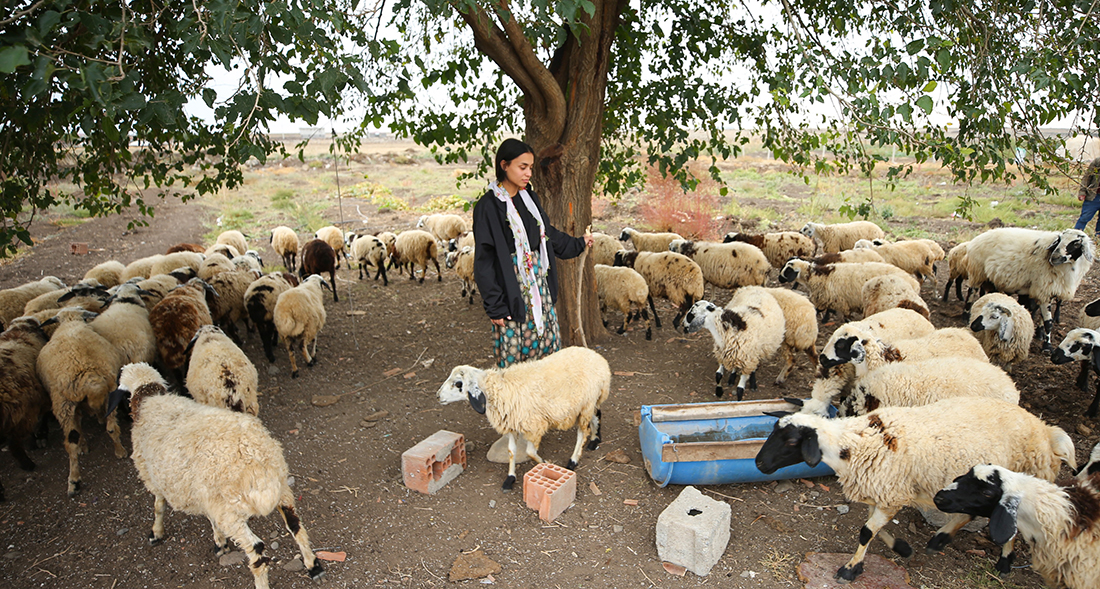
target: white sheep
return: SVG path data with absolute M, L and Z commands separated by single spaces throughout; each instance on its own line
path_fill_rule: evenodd
M 123 282 L 122 277 L 125 271 L 125 267 L 118 261 L 111 260 L 97 265 L 87 271 L 84 275 L 83 280 L 94 280 L 104 287 L 109 288 L 119 285 Z
M 720 398 L 723 394 L 721 380 L 728 372 L 729 376 L 727 384 L 732 385 L 735 374 L 740 376 L 736 390 L 738 401 L 742 400 L 746 385 L 755 390 L 756 385 L 755 373 L 760 364 L 774 356 L 784 341 L 785 321 L 782 309 L 771 294 L 761 287 L 741 287 L 723 309 L 705 300 L 695 303 L 685 317 L 685 331 L 690 333 L 706 327 L 714 339 L 714 353 L 719 365 L 715 375 L 715 395 Z
M 958 397 L 919 407 L 889 407 L 862 416 L 830 419 L 814 414 L 775 415 L 780 418 L 756 457 L 756 465 L 765 475 L 804 461 L 812 467 L 823 461 L 834 470 L 848 500 L 870 504 L 869 518 L 861 530 L 859 546 L 850 561 L 838 570 L 837 577 L 850 582 L 862 572 L 864 556 L 868 545 L 877 534 L 898 554 L 907 557 L 913 553 L 908 543 L 881 530 L 903 506 L 933 506 L 933 496 L 962 472 L 979 463 L 992 462 L 1053 481 L 1063 461 L 1075 468 L 1075 454 L 1072 440 L 1062 429 L 1049 425 L 1013 403 L 988 398 Z M 954 515 L 927 544 L 930 551 L 941 551 L 956 532 L 971 519 L 969 515 Z
M 627 324 L 635 314 L 644 318 L 646 330 L 646 340 L 653 339 L 646 305 L 649 300 L 649 288 L 643 276 L 633 269 L 624 267 L 615 267 L 595 263 L 594 270 L 597 292 L 602 313 L 609 307 L 619 310 L 623 315 L 623 323 L 616 333 L 621 334 L 625 333 Z
M 6 439 L 12 456 L 23 470 L 32 471 L 36 465 L 27 454 L 24 445 L 26 439 L 34 432 L 45 433 L 44 420 L 50 411 L 51 400 L 36 373 L 36 362 L 40 351 L 47 342 L 47 338 L 36 318 L 16 318 L 0 336 L 0 440 Z M 0 501 L 4 500 L 3 487 L 0 483 Z M 46 436 L 41 435 L 43 443 Z
M 981 397 L 998 399 L 1018 404 L 1020 395 L 1012 379 L 1000 368 L 980 358 L 945 356 L 930 359 L 898 361 L 885 364 L 860 377 L 854 385 L 853 390 L 840 404 L 838 414 L 842 416 L 862 415 L 883 407 L 927 405 L 943 399 L 955 397 Z
M 679 309 L 673 320 L 673 328 L 678 327 L 680 321 L 694 303 L 702 298 L 705 284 L 702 271 L 696 263 L 686 256 L 668 251 L 658 253 L 620 250 L 615 257 L 615 266 L 631 267 L 645 278 L 649 291 L 649 303 L 657 328 L 662 327 L 653 302 L 653 297 L 662 297 L 671 301 Z
M 224 244 L 233 247 L 237 253 L 236 255 L 242 255 L 249 250 L 247 240 L 242 232 L 235 230 L 228 230 L 220 233 L 216 240 L 216 244 Z
M 377 237 L 386 245 L 387 251 L 387 257 L 390 261 L 389 265 L 390 269 L 394 267 L 393 258 L 396 252 L 396 234 L 388 231 L 384 231 L 376 234 Z M 473 243 L 469 243 L 466 245 L 474 245 Z
M 199 403 L 258 416 L 259 407 L 258 396 L 258 373 L 254 365 L 237 345 L 216 326 L 206 325 L 198 330 L 191 342 L 185 384 L 188 393 Z
M 474 265 L 474 247 L 466 246 L 459 251 L 453 252 L 448 252 L 446 256 L 446 266 L 455 270 L 462 283 L 462 290 L 459 296 L 464 297 L 469 296 L 469 304 L 473 304 L 474 295 L 476 292 L 475 288 Z
M 144 362 L 151 363 L 156 359 L 157 352 L 156 337 L 149 320 L 149 312 L 141 295 L 143 291 L 135 284 L 123 283 L 112 296 L 108 305 L 88 326 L 112 344 L 122 355 L 124 363 Z
M 294 272 L 296 268 L 296 259 L 301 246 L 297 235 L 291 228 L 284 226 L 278 226 L 272 230 L 269 243 L 276 254 L 282 258 L 284 266 L 287 272 Z
M 966 298 L 964 300 L 961 289 L 963 280 L 968 278 L 967 266 L 968 262 L 966 253 L 969 242 L 963 242 L 951 248 L 946 257 L 949 269 L 949 275 L 942 299 L 946 303 L 951 288 L 954 284 L 957 299 L 961 301 L 968 302 L 973 288 L 969 287 Z
M 388 279 L 385 272 L 386 261 L 388 256 L 386 246 L 378 237 L 367 234 L 361 235 L 354 233 L 349 233 L 351 241 L 351 257 L 358 262 L 359 274 L 358 279 L 363 280 L 364 269 L 370 266 L 376 267 L 375 281 L 381 275 L 384 286 L 388 286 Z M 367 275 L 369 276 L 369 269 Z
M 202 252 L 204 256 L 209 257 L 216 254 L 223 256 L 227 259 L 231 260 L 235 259 L 241 255 L 241 252 L 233 246 L 222 243 L 216 243 L 206 249 Z
M 670 242 L 669 251 L 682 254 L 692 259 L 700 268 L 706 281 L 720 288 L 734 289 L 743 286 L 762 286 L 765 282 L 771 266 L 761 250 L 755 246 L 746 243 L 734 242 L 722 244 L 711 242 L 696 242 L 678 239 Z
M 1015 364 L 1028 358 L 1030 344 L 1034 336 L 1035 328 L 1031 313 L 1010 297 L 1001 293 L 990 293 L 978 299 L 970 309 L 970 327 L 976 334 L 990 360 L 1002 365 L 1010 372 Z
M 459 251 L 465 247 L 476 247 L 476 239 L 473 231 L 467 231 L 458 237 L 448 240 L 447 245 L 447 252 Z M 378 236 L 381 241 L 383 233 L 379 233 Z M 394 235 L 394 240 L 396 237 L 393 233 L 388 234 Z
M 152 271 L 153 266 L 165 257 L 164 253 L 155 255 L 135 260 L 126 265 L 125 269 L 121 277 L 122 281 L 124 282 L 136 277 L 147 279 L 154 275 Z
M 921 281 L 931 278 L 935 278 L 934 263 L 936 259 L 936 255 L 929 245 L 923 241 L 905 241 L 875 245 L 869 240 L 864 239 L 856 242 L 854 249 L 869 249 L 881 255 L 886 262 L 896 266 L 915 276 Z
M 166 384 L 157 371 L 145 364 L 130 364 L 122 370 L 118 389 L 111 394 L 110 411 L 128 396 L 134 421 L 131 434 L 134 464 L 143 483 L 155 497 L 154 520 L 148 539 L 153 546 L 163 542 L 165 535 L 164 521 L 167 507 L 193 515 L 205 516 L 211 522 L 218 557 L 229 552 L 229 538 L 247 555 L 256 589 L 267 589 L 271 559 L 264 554 L 265 543 L 247 527 L 250 517 L 265 517 L 278 508 L 287 529 L 295 539 L 307 572 L 312 579 L 318 580 L 325 572 L 310 548 L 308 535 L 295 510 L 294 494 L 288 484 L 289 471 L 281 446 L 255 416 L 200 404 L 190 399 L 168 393 Z
M 631 241 L 635 251 L 642 252 L 664 252 L 669 250 L 669 245 L 672 240 L 684 238 L 680 235 L 672 232 L 658 233 L 649 233 L 639 232 L 629 227 L 627 227 L 622 230 L 619 240 L 622 242 Z
M 760 249 L 765 255 L 772 267 L 779 269 L 791 258 L 812 257 L 816 246 L 812 239 L 798 232 L 784 231 L 785 232 L 758 234 L 750 234 L 734 232 L 727 233 L 723 240 L 724 243 L 737 242 L 747 243 Z
M 274 309 L 279 295 L 298 284 L 297 276 L 292 273 L 274 272 L 263 276 L 251 283 L 246 290 L 244 296 L 245 307 L 249 317 L 259 332 L 265 355 L 271 364 L 275 362 L 274 350 L 278 336 L 273 317 Z
M 207 256 L 200 265 L 197 271 L 197 277 L 209 283 L 212 278 L 220 273 L 236 271 L 237 269 L 234 263 L 225 255 L 218 253 L 214 253 Z
M 416 225 L 417 228 L 423 228 L 432 234 L 438 242 L 445 242 L 458 237 L 467 231 L 468 227 L 466 221 L 461 216 L 453 214 L 432 214 L 420 217 Z
M 819 247 L 823 253 L 834 253 L 846 250 L 852 249 L 856 241 L 863 239 L 873 240 L 885 237 L 884 231 L 874 223 L 867 221 L 856 221 L 854 222 L 828 225 L 810 222 L 801 227 L 800 233 L 812 239 Z
M 64 436 L 64 445 L 69 457 L 68 494 L 72 498 L 79 490 L 82 483 L 78 457 L 87 443 L 82 437 L 80 407 L 85 406 L 96 416 L 103 415 L 108 395 L 116 386 L 118 373 L 124 362 L 122 355 L 112 344 L 89 327 L 85 322 L 94 318 L 96 314 L 77 308 L 68 308 L 60 311 L 56 317 L 44 323 L 59 323 L 58 328 L 42 349 L 36 361 L 36 372 L 51 400 L 53 412 L 59 423 Z M 112 414 L 106 419 L 106 429 L 114 444 L 116 456 L 120 458 L 128 455 L 120 440 L 120 431 L 116 417 Z
M 1087 461 L 1076 475 L 1077 480 L 1085 480 L 1096 475 L 1100 474 L 1100 441 L 1093 448 Z
M 133 278 L 138 282 L 134 282 L 142 292 L 141 296 L 145 304 L 147 309 L 151 309 L 167 295 L 171 290 L 195 277 L 190 273 L 188 268 L 185 272 L 182 269 L 171 274 L 165 274 L 154 276 L 150 278 L 142 280 L 138 277 Z
M 391 259 L 399 267 L 399 271 L 408 265 L 410 280 L 416 278 L 416 266 L 423 266 L 423 272 L 419 282 L 423 283 L 430 262 L 434 264 L 437 271 L 438 281 L 443 281 L 438 261 L 438 246 L 434 238 L 430 233 L 420 230 L 408 230 L 397 236 L 394 244 L 395 252 Z
M 327 243 L 332 247 L 335 254 L 336 268 L 339 268 L 341 259 L 342 258 L 347 261 L 350 268 L 350 261 L 345 244 L 345 237 L 343 231 L 334 226 L 327 226 L 317 230 L 314 237 Z
M 262 274 L 263 262 L 259 254 L 256 250 L 247 250 L 245 253 L 232 259 L 235 269 L 239 271 L 254 271 Z
M 167 274 L 181 267 L 189 267 L 197 273 L 205 258 L 204 254 L 187 251 L 181 251 L 164 255 L 155 260 L 151 267 L 149 276 L 154 276 L 160 274 Z
M 320 275 L 312 274 L 299 285 L 280 294 L 273 311 L 273 322 L 279 336 L 285 343 L 290 359 L 293 379 L 298 377 L 298 370 L 295 358 L 296 347 L 311 368 L 316 363 L 316 337 L 324 326 L 327 316 L 323 301 L 323 289 L 328 287 Z M 311 342 L 313 346 L 312 354 L 307 350 Z
M 537 452 L 542 439 L 549 430 L 577 429 L 576 445 L 566 468 L 575 470 L 587 439 L 589 450 L 595 450 L 600 442 L 600 408 L 609 395 L 611 374 L 607 361 L 597 352 L 581 347 L 568 347 L 541 359 L 515 364 L 503 369 L 496 368 L 485 370 L 465 365 L 455 367 L 436 394 L 443 405 L 467 400 L 475 411 L 485 415 L 498 434 L 508 436 L 509 456 L 509 474 L 501 488 L 508 492 L 515 482 L 515 457 L 518 435 L 527 440 L 527 456 L 539 463 L 543 461 Z
M 914 288 L 919 289 L 919 284 L 907 273 L 893 265 L 878 263 L 841 263 L 820 265 L 800 259 L 793 259 L 788 261 L 779 274 L 780 283 L 802 281 L 808 286 L 810 300 L 816 308 L 827 316 L 830 311 L 836 311 L 844 321 L 852 311 L 863 309 L 862 287 L 868 281 L 878 276 L 895 275 L 910 280 Z
M 790 289 L 782 288 L 765 288 L 767 292 L 773 296 L 783 312 L 785 324 L 783 347 L 785 362 L 784 367 L 777 376 L 775 384 L 782 385 L 795 365 L 795 354 L 803 351 L 810 359 L 811 365 L 816 366 L 818 361 L 816 343 L 819 331 L 815 308 L 806 296 Z
M 41 295 L 54 292 L 59 296 L 66 287 L 65 283 L 55 276 L 47 276 L 37 281 L 29 282 L 17 287 L 0 290 L 0 325 L 7 326 L 14 318 L 24 315 L 24 310 L 28 302 Z
M 1049 588 L 1092 589 L 1100 587 L 1100 476 L 1092 475 L 1062 488 L 1046 480 L 993 464 L 977 464 L 967 473 L 958 477 L 935 496 L 935 506 L 946 512 L 989 517 L 990 538 L 996 543 L 1005 544 L 1017 536 L 1029 541 L 1033 567 Z M 1005 563 L 998 562 L 997 569 L 1003 573 L 1010 573 L 1012 558 L 1011 553 Z
M 851 249 L 833 253 L 825 253 L 811 259 L 810 261 L 818 265 L 841 263 L 864 263 L 871 262 L 886 263 L 885 259 L 875 251 L 870 249 L 860 248 L 862 249 Z
M 970 240 L 967 249 L 967 267 L 970 284 L 988 291 L 988 282 L 996 290 L 1012 295 L 1024 294 L 1039 305 L 1043 321 L 1040 330 L 1044 354 L 1053 351 L 1050 339 L 1053 326 L 1050 304 L 1053 299 L 1072 300 L 1079 285 L 1094 261 L 1095 254 L 1093 241 L 1083 231 L 1068 229 L 1061 232 L 1053 232 L 1016 228 L 1001 228 L 988 231 Z
M 80 307 L 93 312 L 100 312 L 106 304 L 110 295 L 104 287 L 84 284 L 77 284 L 71 288 L 60 291 L 45 293 L 27 302 L 23 310 L 23 315 L 33 315 L 48 309 L 59 309 L 63 307 Z
M 912 287 L 912 281 L 905 277 L 894 275 L 877 276 L 869 280 L 864 284 L 861 290 L 864 316 L 868 316 L 893 308 L 905 308 L 913 310 L 926 317 L 930 317 L 930 311 L 927 305 L 920 295 L 919 290 Z
M 621 243 L 612 236 L 598 232 L 593 232 L 592 235 L 594 241 L 590 256 L 594 264 L 599 264 L 613 267 L 615 254 L 622 248 Z
M 1051 357 L 1053 363 L 1059 365 L 1079 360 L 1081 367 L 1077 382 L 1078 387 L 1087 391 L 1088 369 L 1090 365 L 1100 378 L 1100 332 L 1084 328 L 1075 328 L 1069 332 L 1053 353 Z M 1100 411 L 1100 379 L 1098 379 L 1096 385 L 1096 393 L 1086 412 L 1086 417 L 1096 417 Z

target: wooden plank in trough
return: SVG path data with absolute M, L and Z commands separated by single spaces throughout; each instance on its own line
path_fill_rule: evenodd
M 800 408 L 781 399 L 762 400 L 722 403 L 724 404 L 687 404 L 655 406 L 651 408 L 651 421 L 658 422 L 725 419 L 761 415 L 767 411 L 779 411 L 798 412 Z
M 739 459 L 753 459 L 758 453 L 765 440 L 759 439 L 751 440 L 678 443 L 662 445 L 662 461 L 667 463 L 680 462 L 692 462 Z

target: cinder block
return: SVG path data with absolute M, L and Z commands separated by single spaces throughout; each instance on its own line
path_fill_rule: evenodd
M 682 566 L 700 576 L 706 576 L 723 555 L 730 537 L 731 508 L 729 504 L 705 496 L 692 486 L 687 486 L 676 499 L 658 517 L 656 536 L 657 549 L 661 560 Z
M 444 430 L 440 430 L 402 454 L 402 467 L 404 483 L 408 488 L 427 494 L 433 494 L 461 474 L 467 464 L 467 459 L 464 436 L 460 434 Z
M 540 519 L 550 522 L 567 509 L 574 501 L 576 497 L 577 485 L 576 472 L 551 463 L 543 462 L 535 466 L 524 475 L 523 482 L 524 499 L 527 506 L 539 512 Z

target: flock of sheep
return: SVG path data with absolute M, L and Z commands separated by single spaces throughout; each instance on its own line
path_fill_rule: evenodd
M 1051 341 L 1056 305 L 1072 298 L 1094 259 L 1094 244 L 1082 231 L 991 230 L 946 252 L 932 240 L 888 242 L 877 224 L 859 222 L 833 225 L 809 223 L 799 232 L 727 235 L 723 243 L 690 241 L 674 233 L 643 233 L 627 227 L 618 238 L 598 233 L 591 253 L 601 309 L 621 312 L 620 335 L 633 320 L 662 327 L 653 298 L 666 298 L 677 308 L 672 328 L 710 331 L 714 341 L 716 397 L 735 386 L 738 400 L 756 387 L 756 371 L 783 350 L 784 362 L 775 383 L 783 384 L 804 352 L 818 372 L 800 413 L 780 417 L 755 462 L 765 474 L 798 462 L 825 463 L 835 470 L 848 498 L 872 506 L 855 555 L 836 575 L 849 581 L 861 574 L 865 549 L 876 535 L 903 557 L 913 549 L 881 528 L 905 505 L 936 506 L 955 514 L 927 545 L 940 551 L 975 514 L 991 517 L 991 535 L 1004 546 L 997 570 L 1009 573 L 1017 535 L 1030 542 L 1036 569 L 1052 587 L 1100 588 L 1100 446 L 1069 487 L 1052 484 L 1062 463 L 1076 469 L 1076 453 L 1070 436 L 1021 409 L 1011 367 L 1027 357 L 1034 338 L 1055 363 L 1081 362 L 1077 386 L 1086 391 L 1089 374 L 1100 370 L 1100 302 L 1086 304 L 1079 323 L 1055 349 Z M 269 243 L 287 270 L 267 273 L 241 233 L 227 230 L 209 248 L 187 243 L 130 263 L 105 262 L 71 287 L 52 277 L 0 291 L 0 432 L 22 469 L 34 468 L 22 444 L 32 435 L 44 442 L 45 415 L 57 417 L 69 458 L 68 495 L 80 490 L 81 410 L 103 419 L 118 457 L 125 457 L 115 407 L 129 397 L 134 463 L 156 502 L 150 542 L 163 540 L 165 506 L 210 519 L 219 552 L 228 551 L 230 538 L 247 554 L 257 587 L 266 587 L 269 560 L 246 520 L 279 510 L 312 578 L 323 575 L 295 509 L 281 447 L 260 422 L 256 368 L 239 346 L 237 322 L 258 331 L 269 362 L 282 339 L 297 378 L 297 354 L 311 367 L 325 319 L 325 288 L 338 302 L 335 275 L 342 262 L 389 285 L 388 269 L 424 280 L 431 266 L 441 282 L 440 252 L 462 282 L 461 296 L 474 303 L 473 238 L 459 215 L 429 215 L 401 234 L 350 232 L 327 226 L 305 244 L 286 226 L 272 230 Z M 604 357 L 584 348 L 568 348 L 541 360 L 499 370 L 457 366 L 437 393 L 441 404 L 465 400 L 508 440 L 511 459 L 505 490 L 515 483 L 515 456 L 523 452 L 538 462 L 541 438 L 550 430 L 578 429 L 569 469 L 600 442 L 600 409 L 610 390 L 610 370 Z M 981 295 L 971 307 L 969 328 L 934 329 L 921 293 L 922 282 L 935 280 L 935 262 L 947 259 L 950 270 L 944 299 L 965 280 Z M 858 312 L 864 318 L 841 324 L 818 353 L 819 321 L 835 311 L 844 322 Z M 734 292 L 726 305 L 702 299 L 706 283 Z M 764 286 L 771 275 L 807 290 Z M 1088 414 L 1095 417 L 1100 400 L 1100 378 Z M 232 472 L 234 477 L 214 479 L 213 472 Z

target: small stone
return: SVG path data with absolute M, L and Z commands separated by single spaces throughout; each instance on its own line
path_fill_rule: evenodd
M 224 555 L 219 558 L 219 564 L 225 567 L 238 565 L 245 562 L 246 558 L 243 552 L 239 551 L 233 551 Z
M 9 560 L 14 560 L 18 559 L 22 557 L 22 553 L 15 551 L 14 551 L 3 554 L 3 558 Z
M 275 541 L 271 542 L 270 547 L 273 550 L 277 550 L 280 546 L 279 542 Z
M 850 507 L 847 505 L 838 505 L 836 508 L 837 512 L 842 515 L 846 514 L 850 511 Z
M 477 579 L 500 573 L 502 569 L 500 564 L 490 559 L 482 551 L 478 550 L 469 554 L 460 554 L 454 562 L 448 576 L 450 582 L 472 579 Z
M 616 533 L 620 533 L 624 530 L 623 526 L 619 525 L 613 525 L 613 531 Z
M 495 500 L 490 500 L 489 502 L 489 506 L 490 508 L 494 508 L 496 507 L 496 503 Z
M 811 491 L 810 493 L 810 497 L 812 498 L 816 498 L 820 496 L 820 493 L 816 491 Z
M 781 494 L 791 490 L 794 486 L 789 482 L 785 481 L 778 484 L 775 489 L 775 492 Z
M 118 536 L 122 536 L 126 534 L 129 531 L 128 528 L 122 528 L 118 530 L 117 529 L 116 534 Z
M 316 407 L 325 407 L 333 405 L 340 401 L 340 396 L 330 395 L 314 395 L 311 400 L 311 404 Z
M 758 573 L 754 571 L 748 570 L 744 570 L 740 575 L 740 577 L 745 578 L 755 578 L 755 577 Z
M 278 531 L 274 531 L 276 532 L 272 532 L 269 536 L 269 539 L 273 540 L 279 537 L 279 535 L 280 535 Z
M 617 449 L 607 453 L 603 456 L 603 460 L 621 464 L 629 464 L 631 460 L 622 449 Z
M 296 557 L 288 562 L 284 564 L 281 568 L 286 571 L 291 572 L 296 572 L 304 570 L 305 568 L 302 562 L 299 558 L 300 557 Z
M 363 420 L 368 421 L 377 421 L 382 419 L 388 416 L 389 412 L 385 410 L 381 410 L 383 411 L 378 411 L 363 418 Z
M 377 421 L 373 421 L 361 420 L 360 424 L 359 425 L 364 428 L 372 428 L 379 424 L 378 423 Z
M 295 477 L 291 476 L 290 475 L 287 479 L 287 485 L 293 487 L 295 483 Z
M 269 365 L 267 368 L 267 373 L 269 376 L 273 376 L 277 375 L 280 371 L 278 367 L 274 365 Z
M 1092 432 L 1091 428 L 1086 425 L 1082 423 L 1077 425 L 1076 428 L 1077 433 L 1083 436 L 1089 436 Z

